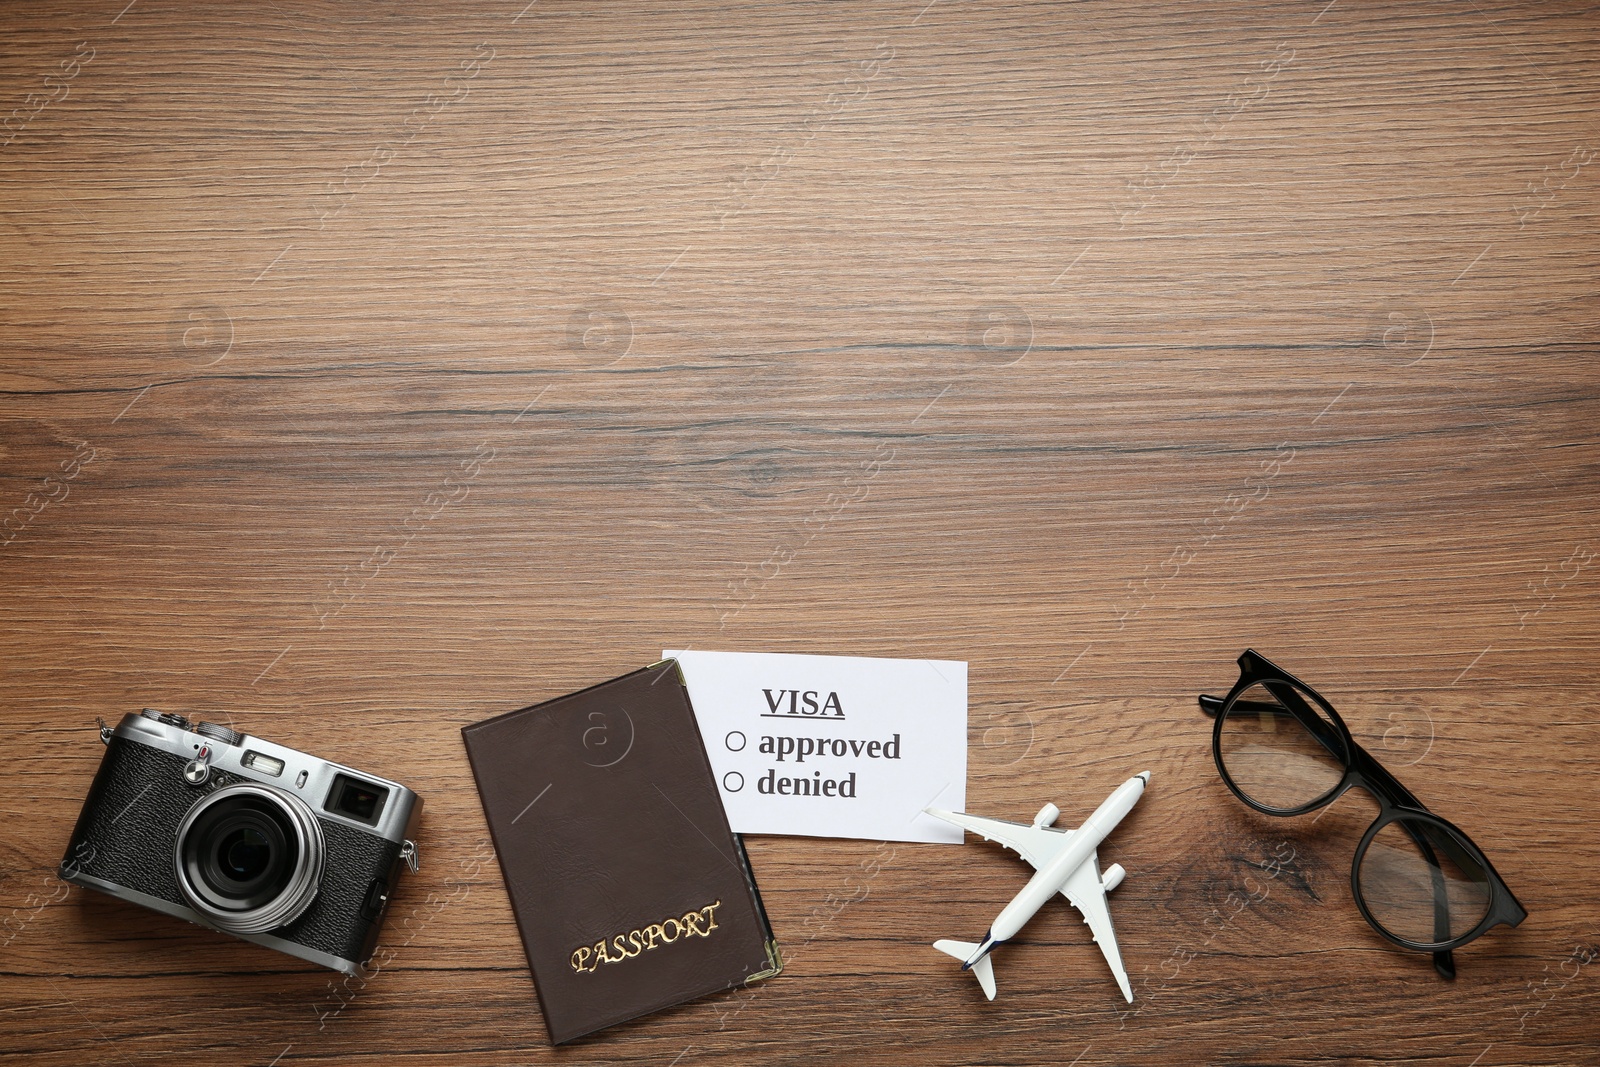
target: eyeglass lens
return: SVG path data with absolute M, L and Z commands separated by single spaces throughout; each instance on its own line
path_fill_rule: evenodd
M 1300 808 L 1328 794 L 1344 779 L 1346 755 L 1342 738 L 1314 701 L 1285 682 L 1273 682 L 1275 687 L 1298 696 L 1327 728 L 1315 737 L 1265 683 L 1254 683 L 1227 707 L 1220 728 L 1220 757 L 1227 774 L 1237 788 L 1256 803 L 1268 808 L 1287 810 Z
M 1441 944 L 1467 934 L 1483 920 L 1490 906 L 1491 890 L 1487 873 L 1471 853 L 1445 828 L 1431 822 L 1401 818 L 1384 825 L 1371 840 L 1358 865 L 1356 887 L 1373 921 L 1398 938 L 1417 944 Z

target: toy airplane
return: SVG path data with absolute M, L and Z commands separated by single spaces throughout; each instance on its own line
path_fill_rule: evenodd
M 933 944 L 936 949 L 963 961 L 963 970 L 971 970 L 990 1001 L 997 992 L 989 954 L 999 945 L 1014 937 L 1044 904 L 1059 891 L 1082 914 L 1111 969 L 1127 1002 L 1134 1000 L 1120 955 L 1105 896 L 1121 882 L 1127 872 L 1116 864 L 1102 874 L 1095 849 L 1139 801 L 1150 776 L 1146 771 L 1120 785 L 1075 831 L 1053 827 L 1060 809 L 1047 803 L 1029 825 L 928 808 L 927 813 L 1013 849 L 1033 866 L 1037 872 L 996 918 L 980 944 L 941 939 Z

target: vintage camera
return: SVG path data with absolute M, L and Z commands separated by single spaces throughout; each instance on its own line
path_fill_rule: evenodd
M 415 835 L 423 800 L 402 785 L 208 722 L 190 723 L 184 716 L 147 709 L 124 717 L 115 730 L 100 724 L 106 753 L 91 786 L 59 871 L 62 879 L 352 975 L 371 956 L 401 864 L 418 870 Z

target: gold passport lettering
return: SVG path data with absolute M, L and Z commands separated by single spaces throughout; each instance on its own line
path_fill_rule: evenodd
M 571 954 L 569 962 L 576 973 L 594 972 L 601 963 L 614 963 L 633 958 L 648 950 L 693 936 L 704 937 L 717 928 L 713 912 L 723 903 L 718 900 L 702 908 L 690 911 L 679 917 L 670 917 L 649 925 L 578 947 Z

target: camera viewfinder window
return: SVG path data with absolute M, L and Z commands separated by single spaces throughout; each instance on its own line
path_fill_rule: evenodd
M 369 825 L 376 825 L 388 795 L 388 789 L 341 773 L 336 776 L 324 806 L 326 810 Z

